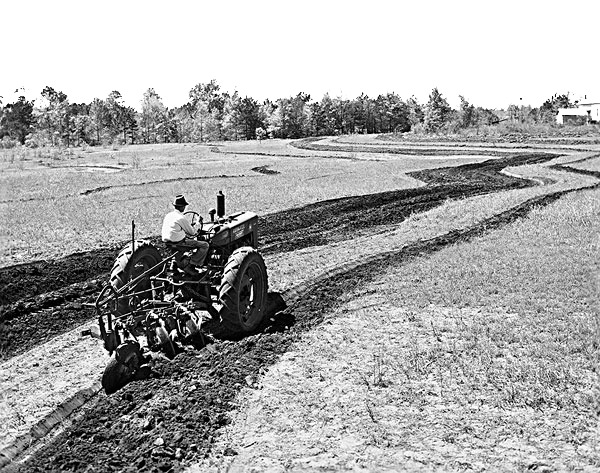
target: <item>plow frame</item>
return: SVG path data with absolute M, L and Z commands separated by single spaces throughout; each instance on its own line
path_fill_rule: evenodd
M 126 359 L 133 348 L 141 353 L 141 346 L 138 336 L 145 336 L 150 349 L 165 348 L 165 332 L 171 341 L 192 336 L 200 332 L 203 319 L 194 312 L 205 309 L 212 317 L 218 317 L 218 312 L 213 306 L 213 300 L 189 287 L 185 290 L 192 292 L 194 296 L 194 301 L 178 302 L 174 293 L 179 287 L 196 285 L 211 286 L 209 281 L 176 281 L 167 275 L 167 265 L 177 257 L 175 252 L 116 290 L 109 282 L 102 289 L 93 305 L 97 314 L 98 333 L 91 330 L 83 333 L 103 340 L 104 346 L 111 356 L 114 352 L 117 359 Z M 129 311 L 123 314 L 117 309 L 121 297 L 127 297 L 129 301 Z M 136 285 L 145 279 L 150 280 L 150 288 L 137 291 Z M 164 295 L 167 289 L 172 289 L 172 293 Z M 172 348 L 166 348 L 167 356 Z

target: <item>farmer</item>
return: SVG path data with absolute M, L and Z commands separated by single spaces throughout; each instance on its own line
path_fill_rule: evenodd
M 183 195 L 177 195 L 173 203 L 174 209 L 166 215 L 163 221 L 162 232 L 162 241 L 175 244 L 177 248 L 181 250 L 194 249 L 190 261 L 191 265 L 197 267 L 202 265 L 207 254 L 209 245 L 206 241 L 199 241 L 195 239 L 197 231 L 190 223 L 183 213 L 188 203 Z M 189 266 L 183 269 L 194 276 L 199 273 L 192 267 Z

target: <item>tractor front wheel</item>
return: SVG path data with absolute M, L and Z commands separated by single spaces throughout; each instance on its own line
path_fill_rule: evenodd
M 220 315 L 225 329 L 235 332 L 251 332 L 257 328 L 264 318 L 266 306 L 268 284 L 266 267 L 263 258 L 257 250 L 251 247 L 242 247 L 234 251 L 226 264 L 219 291 L 219 299 L 223 305 Z

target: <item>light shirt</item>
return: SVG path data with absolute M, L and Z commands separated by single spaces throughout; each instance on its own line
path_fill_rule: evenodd
M 162 240 L 176 243 L 182 241 L 186 236 L 191 237 L 195 235 L 196 231 L 184 214 L 175 208 L 165 216 L 162 228 Z

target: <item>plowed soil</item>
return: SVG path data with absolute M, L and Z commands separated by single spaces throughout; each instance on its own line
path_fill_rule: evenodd
M 466 240 L 524 216 L 534 206 L 546 204 L 560 197 L 560 192 L 532 200 L 470 228 L 459 230 L 431 240 L 418 242 L 399 251 L 381 255 L 358 266 L 323 277 L 286 295 L 287 309 L 278 312 L 276 307 L 259 333 L 237 341 L 219 341 L 201 350 L 188 349 L 170 362 L 159 358 L 153 360 L 153 374 L 147 379 L 133 382 L 112 396 L 97 395 L 80 411 L 69 427 L 18 467 L 21 471 L 178 471 L 185 463 L 208 455 L 220 428 L 229 423 L 228 412 L 235 408 L 236 396 L 242 386 L 253 384 L 255 377 L 271 364 L 305 331 L 318 325 L 324 313 L 335 306 L 339 297 L 354 287 L 412 258 L 436 251 L 447 245 Z M 373 225 L 400 222 L 412 213 L 428 210 L 451 199 L 534 185 L 530 182 L 498 173 L 503 167 L 544 162 L 557 156 L 537 153 L 490 160 L 482 163 L 412 173 L 413 177 L 429 183 L 422 188 L 330 200 L 266 216 L 261 219 L 261 246 L 265 253 L 276 253 L 343 240 Z M 37 262 L 0 269 L 0 292 L 3 296 L 0 309 L 1 336 L 5 357 L 13 356 L 90 318 L 93 314 L 80 306 L 82 302 L 92 300 L 112 263 L 117 248 L 106 248 L 53 261 Z
M 494 192 L 499 190 L 531 186 L 532 182 L 498 173 L 503 167 L 540 163 L 556 156 L 537 152 L 504 159 L 492 159 L 482 163 L 415 172 L 410 175 L 429 184 L 425 187 L 329 200 L 265 216 L 260 220 L 261 250 L 264 254 L 294 250 L 351 238 L 359 231 L 375 225 L 400 223 L 411 214 L 428 210 L 447 200 Z M 72 255 L 53 261 L 39 261 L 0 269 L 0 347 L 5 358 L 21 352 L 53 336 L 73 328 L 91 317 L 93 312 L 82 307 L 82 303 L 91 302 L 106 278 L 106 272 L 112 265 L 118 248 L 106 248 Z

